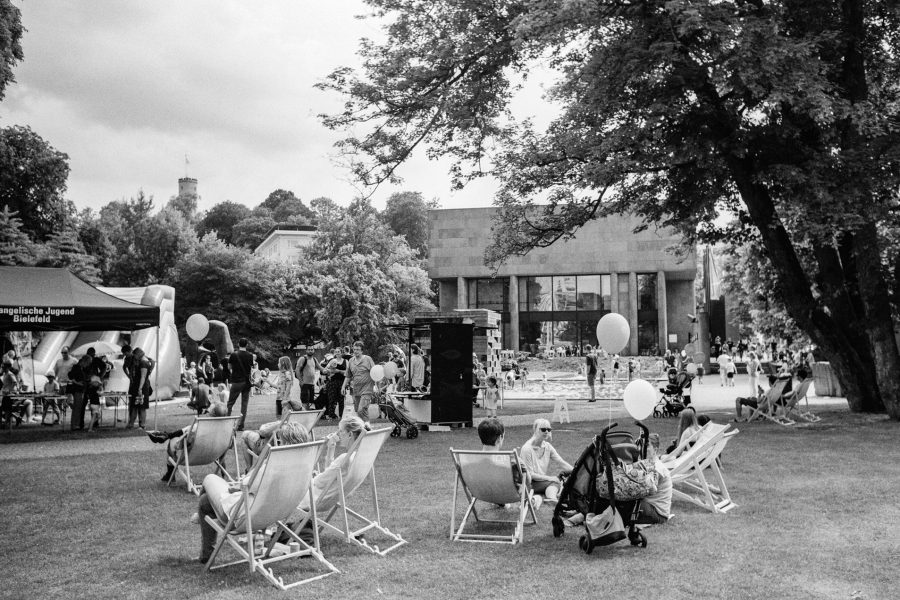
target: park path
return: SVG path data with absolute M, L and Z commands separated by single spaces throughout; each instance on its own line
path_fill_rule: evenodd
M 141 452 L 161 448 L 161 446 L 152 444 L 142 430 L 135 430 L 135 435 L 128 436 L 106 437 L 101 433 L 95 438 L 71 439 L 16 443 L 0 445 L 0 461 L 52 458 L 81 455 Z M 705 377 L 703 385 L 695 385 L 692 398 L 698 412 L 712 414 L 715 421 L 729 421 L 734 409 L 734 398 L 740 395 L 747 395 L 748 381 L 747 375 L 739 375 L 735 381 L 735 387 L 720 387 L 718 378 Z M 538 400 L 547 402 L 548 411 L 516 415 L 499 415 L 506 427 L 529 426 L 538 418 L 545 418 L 552 421 L 552 391 L 541 399 L 541 394 L 529 385 L 529 389 L 506 391 L 507 402 L 513 404 L 518 400 Z M 569 406 L 569 414 L 571 422 L 600 421 L 624 417 L 627 413 L 621 403 L 614 401 L 611 407 L 608 402 L 599 401 L 596 406 L 587 407 L 584 401 L 572 401 Z M 816 397 L 810 399 L 816 406 L 847 407 L 845 398 Z M 316 427 L 317 438 L 326 435 L 335 429 L 334 425 L 322 424 Z M 255 409 L 260 411 L 261 402 L 251 403 L 251 418 Z

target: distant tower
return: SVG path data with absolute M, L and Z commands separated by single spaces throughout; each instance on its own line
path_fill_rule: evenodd
M 187 177 L 183 177 L 178 180 L 179 187 L 178 196 L 192 195 L 197 196 L 197 187 L 198 179 Z

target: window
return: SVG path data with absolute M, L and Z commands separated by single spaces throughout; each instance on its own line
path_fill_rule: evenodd
M 590 275 L 577 277 L 577 309 L 589 311 L 599 310 L 610 311 L 610 277 L 607 273 L 606 275 Z
M 647 310 L 657 310 L 657 274 L 653 274 L 637 274 L 637 280 L 638 302 L 638 311 Z
M 468 286 L 467 295 L 469 307 L 487 309 L 502 312 L 508 311 L 509 280 L 505 278 L 495 278 L 493 279 L 472 279 L 467 282 Z
M 576 310 L 576 276 L 557 276 L 552 278 L 553 300 L 553 311 L 572 311 Z
M 529 277 L 527 280 L 528 302 L 528 309 L 531 311 L 543 311 L 547 312 L 552 311 L 552 277 Z

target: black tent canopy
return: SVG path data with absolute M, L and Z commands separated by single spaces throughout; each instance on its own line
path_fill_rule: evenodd
M 0 331 L 49 331 L 72 330 L 79 331 L 132 330 L 158 326 L 160 316 L 159 307 L 140 305 L 117 298 L 101 291 L 81 280 L 63 268 L 16 267 L 0 266 Z

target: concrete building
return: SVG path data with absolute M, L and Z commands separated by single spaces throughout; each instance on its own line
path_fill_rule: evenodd
M 300 258 L 302 249 L 311 245 L 314 241 L 316 234 L 315 226 L 293 225 L 280 225 L 270 229 L 265 238 L 254 250 L 255 254 L 274 260 L 284 262 L 297 262 Z
M 666 348 L 681 349 L 695 333 L 689 315 L 695 313 L 694 281 L 697 272 L 695 254 L 679 257 L 670 251 L 679 241 L 677 234 L 651 228 L 637 234 L 631 232 L 640 221 L 631 217 L 613 217 L 591 221 L 579 230 L 574 239 L 531 251 L 526 256 L 511 256 L 495 275 L 483 263 L 484 250 L 492 240 L 491 227 L 496 208 L 433 210 L 429 212 L 429 246 L 428 267 L 430 278 L 439 281 L 440 311 L 481 307 L 502 313 L 502 347 L 534 352 L 547 347 L 597 345 L 596 324 L 603 315 L 610 312 L 622 314 L 630 322 L 631 338 L 624 354 L 652 354 Z

